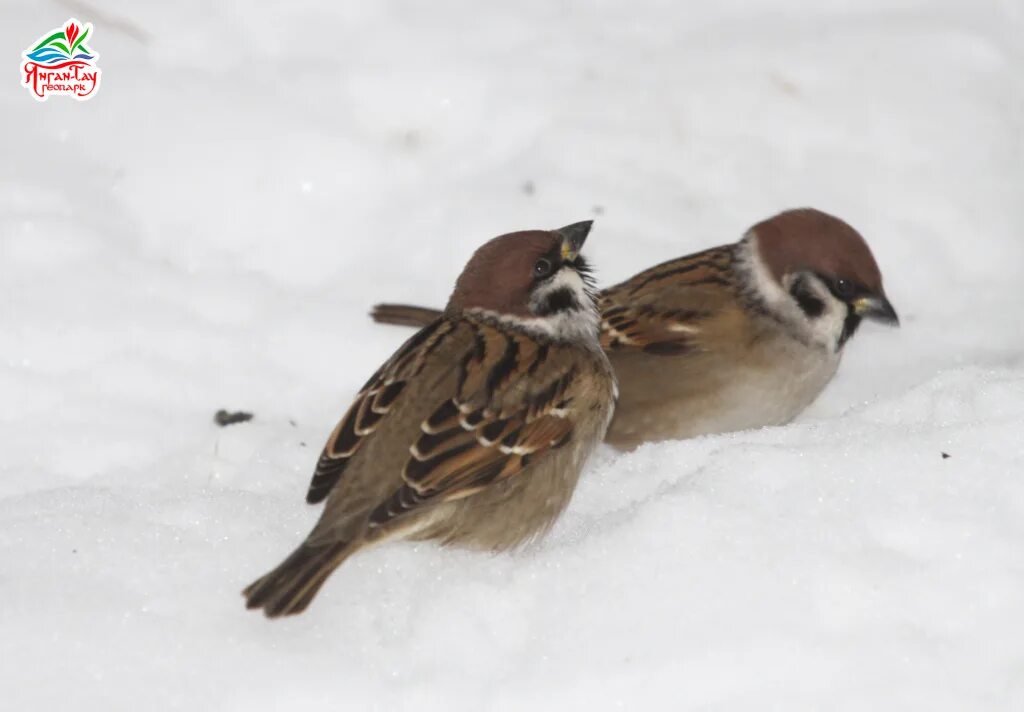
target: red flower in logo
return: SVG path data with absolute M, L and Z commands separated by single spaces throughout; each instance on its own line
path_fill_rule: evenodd
M 68 43 L 69 50 L 73 46 L 75 39 L 80 35 L 80 29 L 74 22 L 69 22 L 65 29 L 65 33 Z

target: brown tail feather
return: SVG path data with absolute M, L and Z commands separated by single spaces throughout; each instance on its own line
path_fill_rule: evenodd
M 345 542 L 318 546 L 302 545 L 275 569 L 253 583 L 243 591 L 248 609 L 263 609 L 266 616 L 270 618 L 301 613 L 306 609 L 330 574 L 359 547 L 352 543 Z
M 434 309 L 409 305 L 391 304 L 376 304 L 369 315 L 377 323 L 420 328 L 429 324 L 441 316 L 441 311 Z

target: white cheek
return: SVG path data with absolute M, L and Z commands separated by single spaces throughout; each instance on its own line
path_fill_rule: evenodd
M 553 292 L 562 289 L 568 289 L 576 295 L 578 300 L 583 304 L 586 300 L 586 294 L 584 282 L 580 276 L 574 269 L 564 268 L 559 270 L 545 285 L 538 290 L 534 297 L 534 302 L 538 301 Z
M 847 305 L 838 300 L 826 289 L 825 294 L 821 298 L 825 304 L 825 311 L 816 319 L 812 321 L 812 332 L 817 341 L 834 349 L 838 348 L 838 343 L 842 333 L 848 313 Z
M 808 334 L 813 341 L 832 350 L 836 349 L 845 324 L 848 313 L 848 309 L 845 303 L 835 297 L 832 293 L 816 276 L 804 276 L 814 297 L 821 301 L 824 306 L 822 314 L 812 319 L 800 313 L 807 325 L 806 329 Z M 792 282 L 791 278 L 786 284 L 787 290 Z

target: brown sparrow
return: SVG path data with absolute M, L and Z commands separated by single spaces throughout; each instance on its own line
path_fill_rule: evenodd
M 615 385 L 611 367 L 599 343 L 599 312 L 587 265 L 579 251 L 592 226 L 589 220 L 552 231 L 518 232 L 495 238 L 478 249 L 460 275 L 446 309 L 403 345 L 365 385 L 326 443 L 307 493 L 308 503 L 326 502 L 323 513 L 308 537 L 282 564 L 244 590 L 248 608 L 263 609 L 268 618 L 304 611 L 332 571 L 359 549 L 393 538 L 437 541 L 492 550 L 505 550 L 545 533 L 568 503 L 586 458 L 604 436 L 614 407 Z
M 859 233 L 843 221 L 816 209 L 786 211 L 753 226 L 739 242 L 717 247 L 658 265 L 600 293 L 601 341 L 616 372 L 621 392 L 606 441 L 627 450 L 643 443 L 788 423 L 815 399 L 835 374 L 845 344 L 865 318 L 898 325 L 898 316 L 884 294 L 881 275 L 869 247 Z M 371 314 L 377 322 L 418 325 L 438 314 L 431 309 L 385 304 L 376 306 Z

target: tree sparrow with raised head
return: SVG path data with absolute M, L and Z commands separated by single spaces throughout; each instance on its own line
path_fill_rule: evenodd
M 611 367 L 599 343 L 599 312 L 586 261 L 579 253 L 592 225 L 587 221 L 556 230 L 519 232 L 495 238 L 477 250 L 460 276 L 446 308 L 400 348 L 365 385 L 328 440 L 307 493 L 308 503 L 325 503 L 323 514 L 307 538 L 283 563 L 244 590 L 248 608 L 261 609 L 270 617 L 299 613 L 306 608 L 330 574 L 355 551 L 391 538 L 430 540 L 497 551 L 513 547 L 545 533 L 569 502 L 585 460 L 604 435 L 612 414 L 616 389 Z

